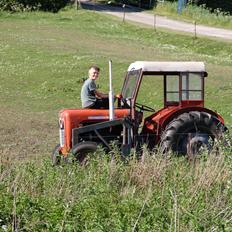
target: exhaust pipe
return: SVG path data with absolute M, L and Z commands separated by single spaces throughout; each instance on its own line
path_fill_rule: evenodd
M 112 62 L 113 61 L 109 60 L 109 119 L 110 121 L 114 120 L 114 95 L 112 87 Z

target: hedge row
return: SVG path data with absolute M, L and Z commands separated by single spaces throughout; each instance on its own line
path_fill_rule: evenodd
M 66 6 L 69 1 L 70 0 L 1 0 L 0 3 L 0 9 L 3 10 L 14 12 L 20 11 L 37 10 L 49 11 L 53 12 L 57 12 L 62 8 Z
M 211 9 L 212 9 L 212 11 L 219 9 L 224 12 L 228 12 L 232 13 L 232 0 L 185 0 L 187 2 L 191 4 L 192 3 L 198 5 L 203 5 L 208 8 Z M 165 1 L 174 2 L 179 0 L 167 0 Z
M 216 11 L 217 13 L 217 9 L 218 9 L 223 12 L 227 12 L 232 13 L 232 0 L 183 0 L 181 1 L 185 1 L 185 3 L 191 4 L 195 4 L 199 6 L 202 5 L 212 10 L 212 12 Z M 144 8 L 150 8 L 157 4 L 158 0 L 113 0 L 113 2 L 121 4 L 125 3 L 123 4 L 138 6 Z M 164 0 L 167 1 L 172 2 L 176 2 L 179 0 Z
M 229 12 L 232 13 L 232 0 L 197 0 L 197 4 L 199 5 L 203 5 L 203 4 L 208 8 L 213 9 L 211 10 L 219 9 L 225 12 Z

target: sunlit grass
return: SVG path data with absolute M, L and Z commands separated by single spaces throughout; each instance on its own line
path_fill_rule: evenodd
M 108 71 L 107 64 L 109 59 L 113 59 L 113 64 L 114 86 L 115 92 L 120 92 L 126 68 L 129 64 L 135 60 L 199 60 L 214 64 L 209 72 L 210 77 L 214 73 L 213 69 L 221 66 L 229 66 L 231 62 L 232 47 L 230 43 L 222 42 L 200 38 L 194 39 L 190 36 L 178 35 L 161 31 L 155 32 L 151 29 L 146 29 L 116 20 L 112 20 L 109 16 L 103 16 L 97 13 L 86 12 L 81 10 L 77 12 L 71 10 L 67 10 L 54 15 L 47 13 L 30 13 L 10 15 L 4 14 L 0 17 L 1 31 L 1 59 L 0 68 L 2 77 L 1 82 L 2 89 L 0 94 L 5 103 L 11 104 L 23 107 L 24 105 L 28 109 L 37 111 L 50 109 L 52 110 L 64 107 L 80 107 L 80 98 L 79 94 L 80 90 L 82 77 L 86 76 L 88 67 L 91 63 L 96 63 L 102 67 L 101 77 L 99 81 L 99 85 L 103 91 L 107 91 L 109 87 L 105 84 L 108 80 Z M 15 84 L 14 90 L 10 87 Z M 231 82 L 230 76 L 227 81 Z M 155 82 L 152 83 L 155 89 Z
M 126 70 L 129 64 L 136 60 L 179 60 L 204 61 L 209 75 L 206 79 L 206 104 L 208 108 L 218 111 L 225 119 L 227 126 L 232 124 L 231 100 L 232 70 L 232 48 L 231 43 L 182 35 L 149 29 L 121 22 L 108 16 L 104 16 L 97 13 L 81 10 L 76 12 L 70 8 L 55 14 L 36 12 L 32 13 L 14 14 L 0 13 L 0 118 L 1 122 L 0 127 L 1 134 L 0 141 L 0 230 L 37 231 L 168 231 L 190 231 L 231 230 L 231 149 L 225 146 L 218 156 L 202 156 L 194 163 L 190 163 L 183 157 L 162 157 L 158 152 L 150 153 L 145 149 L 142 161 L 134 158 L 133 153 L 127 162 L 122 162 L 118 150 L 106 155 L 100 148 L 85 167 L 74 164 L 52 167 L 49 157 L 53 148 L 58 142 L 58 110 L 65 108 L 80 108 L 80 89 L 82 85 L 82 78 L 86 76 L 88 68 L 91 64 L 98 64 L 101 68 L 101 74 L 98 83 L 102 91 L 108 92 L 108 60 L 113 59 L 113 84 L 115 93 L 120 92 Z M 139 101 L 157 109 L 162 108 L 162 80 L 152 80 L 144 81 L 139 97 Z

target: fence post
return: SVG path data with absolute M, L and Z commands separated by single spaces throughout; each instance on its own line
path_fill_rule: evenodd
M 194 39 L 198 38 L 197 37 L 197 32 L 196 25 L 197 27 L 196 22 L 196 21 L 194 21 Z
M 125 20 L 125 9 L 126 5 L 124 3 L 122 7 L 123 9 L 123 23 Z
M 188 0 L 178 0 L 178 9 L 177 7 L 178 14 L 181 14 L 182 12 L 183 7 L 186 7 Z
M 78 0 L 75 0 L 74 5 L 75 9 L 78 10 Z
M 181 14 L 182 10 L 182 0 L 178 0 L 178 7 L 177 8 L 178 14 Z
M 154 29 L 156 33 L 156 14 L 154 12 Z

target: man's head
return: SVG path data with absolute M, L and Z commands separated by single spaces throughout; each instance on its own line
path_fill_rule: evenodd
M 94 65 L 90 67 L 89 70 L 89 78 L 93 79 L 91 80 L 96 80 L 98 77 L 100 70 L 101 69 L 97 66 Z

